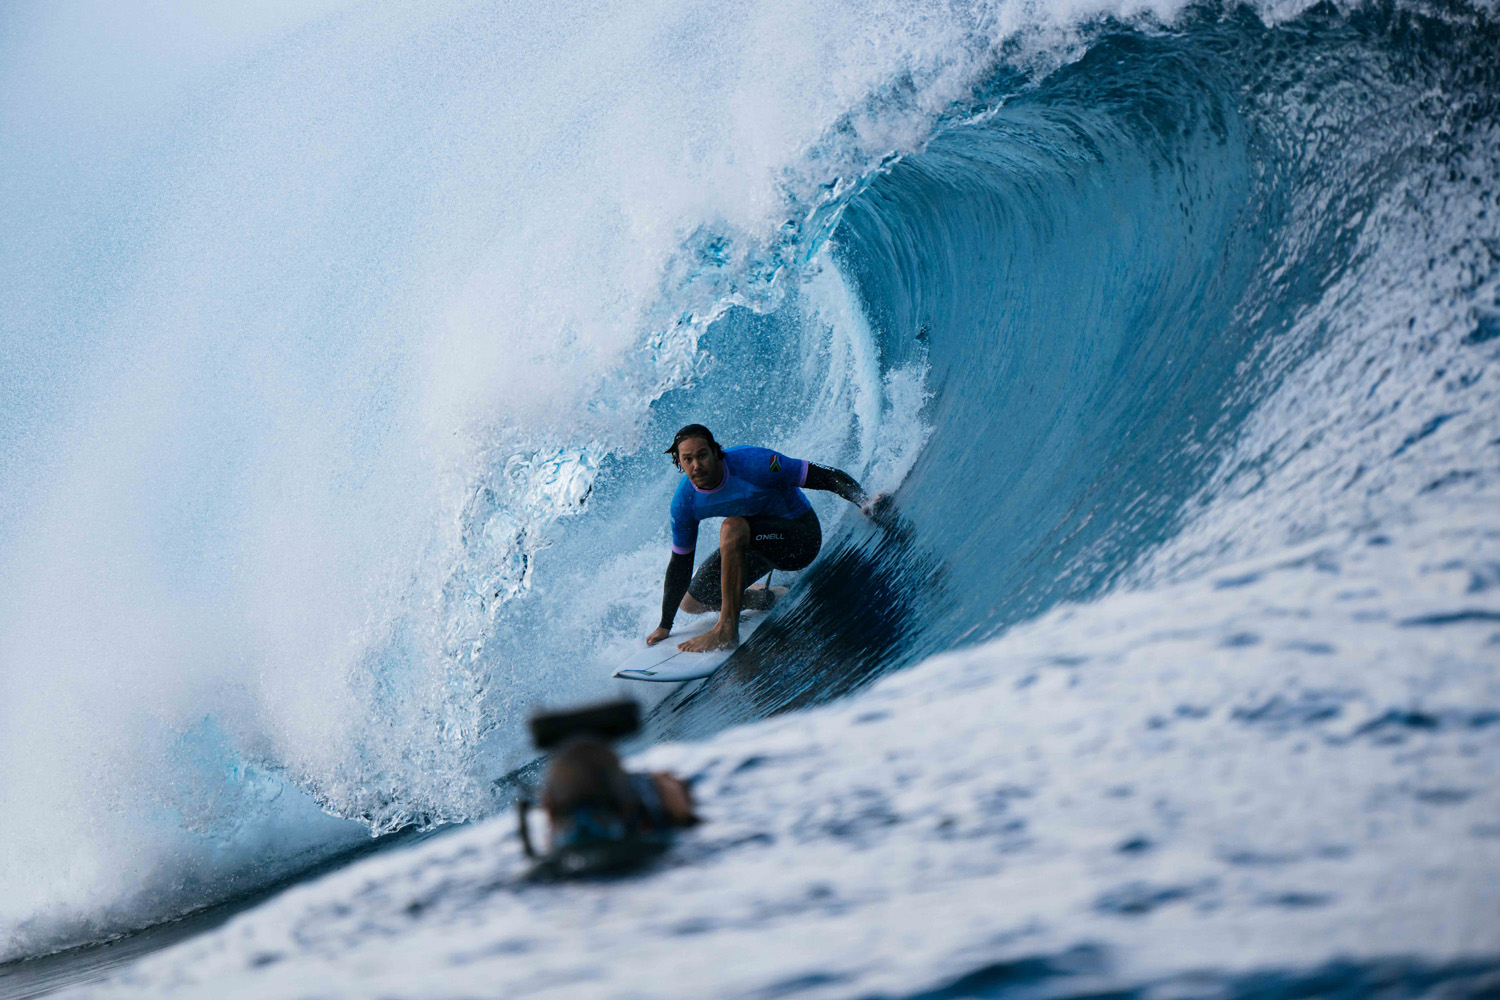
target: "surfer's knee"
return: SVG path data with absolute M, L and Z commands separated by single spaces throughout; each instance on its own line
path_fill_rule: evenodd
M 721 526 L 721 549 L 728 547 L 743 549 L 748 546 L 750 539 L 750 529 L 747 519 L 743 517 L 726 517 Z
M 690 593 L 684 595 L 679 606 L 682 611 L 689 614 L 701 614 L 715 609 L 693 597 Z

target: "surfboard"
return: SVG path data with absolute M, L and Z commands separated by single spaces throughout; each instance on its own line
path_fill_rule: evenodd
M 653 682 L 678 682 L 706 677 L 719 668 L 736 650 L 732 649 L 700 653 L 686 653 L 676 648 L 679 643 L 708 631 L 717 624 L 717 614 L 704 616 L 673 629 L 667 638 L 653 646 L 643 648 L 626 660 L 612 675 L 617 678 Z M 764 612 L 756 611 L 742 614 L 739 627 L 740 645 L 745 642 L 766 616 Z

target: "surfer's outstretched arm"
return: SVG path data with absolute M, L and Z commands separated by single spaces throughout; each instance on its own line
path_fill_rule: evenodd
M 860 506 L 866 503 L 869 498 L 858 482 L 844 471 L 808 463 L 804 488 L 815 490 L 833 492 L 850 502 Z
M 889 514 L 892 500 L 887 494 L 868 495 L 856 480 L 843 471 L 808 463 L 804 488 L 833 492 L 850 502 L 861 507 L 863 513 L 879 522 Z
M 685 553 L 673 552 L 666 573 L 664 582 L 662 611 L 659 627 L 646 638 L 647 645 L 653 645 L 666 637 L 670 631 L 679 605 L 687 591 L 691 581 L 694 555 L 691 550 Z

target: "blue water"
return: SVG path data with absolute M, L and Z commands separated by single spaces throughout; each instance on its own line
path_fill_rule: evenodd
M 1500 710 L 1500 205 L 1500 27 L 1489 7 L 1013 9 L 774 10 L 512 11 L 465 4 L 161 18 L 114 50 L 39 7 L 11 15 L 0 125 L 11 232 L 0 273 L 14 292 L 0 315 L 0 461 L 14 486 L 0 503 L 4 683 L 0 961 L 109 938 L 277 883 L 383 833 L 471 822 L 454 840 L 361 862 L 138 974 L 144 993 L 226 975 L 247 996 L 316 981 L 330 994 L 473 991 L 469 967 L 518 995 L 590 981 L 589 995 L 630 994 L 634 966 L 678 936 L 646 913 L 681 909 L 704 956 L 765 951 L 743 982 L 690 971 L 660 995 L 982 996 L 1155 987 L 1227 994 L 1471 990 L 1497 961 L 1492 713 Z M 846 470 L 897 499 L 898 522 L 878 528 L 832 497 L 816 497 L 826 546 L 773 617 L 719 675 L 651 698 L 647 740 L 689 740 L 660 759 L 698 775 L 725 815 L 630 907 L 599 888 L 551 903 L 509 885 L 508 774 L 531 760 L 521 722 L 531 709 L 611 694 L 610 670 L 655 623 L 673 471 L 660 449 L 685 422 Z M 554 930 L 595 905 L 603 973 L 523 942 L 514 907 Z M 898 974 L 849 943 L 880 937 L 902 906 L 927 916 Z M 418 958 L 451 919 L 483 960 Z M 922 786 L 978 803 L 934 835 Z M 1252 855 L 1297 858 L 1285 884 L 1263 885 Z M 718 871 L 727 921 L 710 908 L 693 871 Z M 1067 882 L 1055 901 L 1019 879 L 1028 866 Z M 1147 845 L 1095 857 L 1086 829 Z M 756 896 L 779 865 L 796 903 Z M 1263 818 L 1281 847 L 1233 840 Z M 388 934 L 392 962 L 370 973 L 367 949 Z M 428 887 L 410 914 L 401 880 Z M 1391 741 L 1379 720 L 1418 718 Z M 1204 718 L 1218 736 L 1175 735 Z M 1155 867 L 1125 879 L 1120 858 Z

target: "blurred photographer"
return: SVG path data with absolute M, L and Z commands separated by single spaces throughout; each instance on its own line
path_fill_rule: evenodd
M 571 740 L 555 754 L 546 772 L 540 802 L 549 819 L 550 849 L 555 850 L 654 835 L 697 824 L 690 791 L 684 781 L 667 772 L 642 773 L 625 771 L 612 747 L 600 740 L 582 737 Z
M 673 831 L 699 823 L 687 783 L 667 772 L 644 773 L 626 772 L 610 742 L 633 734 L 639 730 L 639 708 L 633 700 L 622 700 L 564 712 L 539 713 L 531 719 L 532 736 L 538 749 L 551 753 L 538 799 L 549 821 L 548 849 L 544 855 L 533 850 L 527 817 L 531 802 L 522 798 L 518 811 L 523 849 L 537 861 L 532 874 L 543 877 L 571 877 L 617 870 L 641 864 L 670 846 Z

